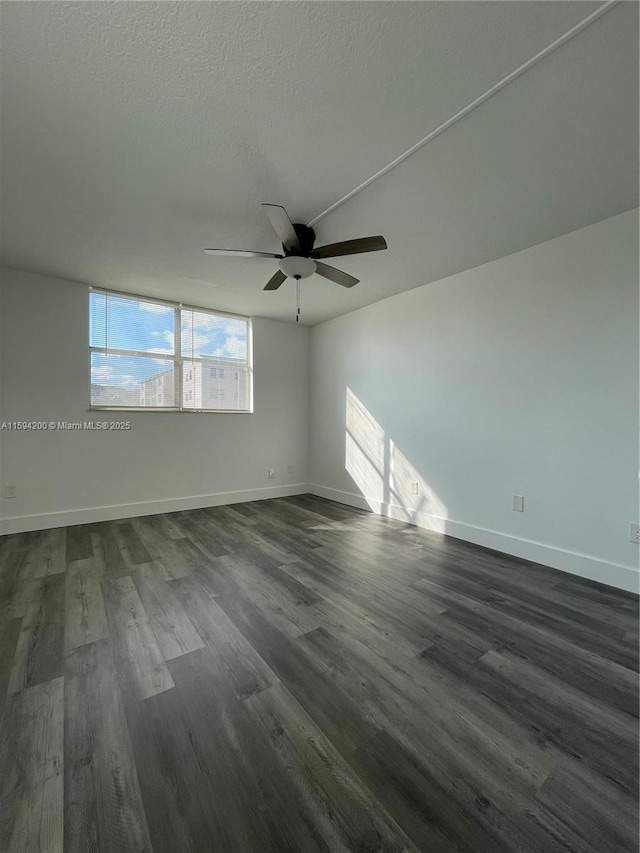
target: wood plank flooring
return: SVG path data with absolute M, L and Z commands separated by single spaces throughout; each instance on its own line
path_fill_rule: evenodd
M 311 853 L 315 851 L 427 851 L 431 853 L 631 853 L 638 850 L 638 601 L 635 596 L 413 527 L 307 495 L 296 497 L 0 537 L 0 783 L 0 850 L 9 853 Z

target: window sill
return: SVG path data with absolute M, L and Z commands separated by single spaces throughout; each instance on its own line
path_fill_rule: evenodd
M 253 409 L 247 410 L 211 409 L 185 409 L 154 407 L 89 407 L 86 411 L 97 412 L 131 412 L 154 413 L 200 414 L 253 414 Z

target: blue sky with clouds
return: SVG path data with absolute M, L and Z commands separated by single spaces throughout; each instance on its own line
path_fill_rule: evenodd
M 121 356 L 114 353 L 105 354 L 93 352 L 91 356 L 91 383 L 114 385 L 135 389 L 141 381 L 173 367 L 173 361 L 166 358 L 174 353 L 174 309 L 169 306 L 92 291 L 90 295 L 90 346 L 95 347 L 132 350 L 143 353 L 148 353 L 150 357 Z M 207 357 L 230 364 L 243 363 L 247 358 L 247 321 L 183 309 L 181 313 L 182 358 Z

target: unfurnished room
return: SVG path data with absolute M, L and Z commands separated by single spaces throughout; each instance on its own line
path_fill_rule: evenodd
M 0 853 L 638 853 L 638 596 L 640 591 L 639 410 L 639 3 L 562 0 L 115 2 L 0 2 Z

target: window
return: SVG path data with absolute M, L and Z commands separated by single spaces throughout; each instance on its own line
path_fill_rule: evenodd
M 213 312 L 155 300 L 92 289 L 89 295 L 89 332 L 91 371 L 90 402 L 91 408 L 158 409 L 184 411 L 208 411 L 247 412 L 252 410 L 251 323 L 249 318 L 224 315 Z

